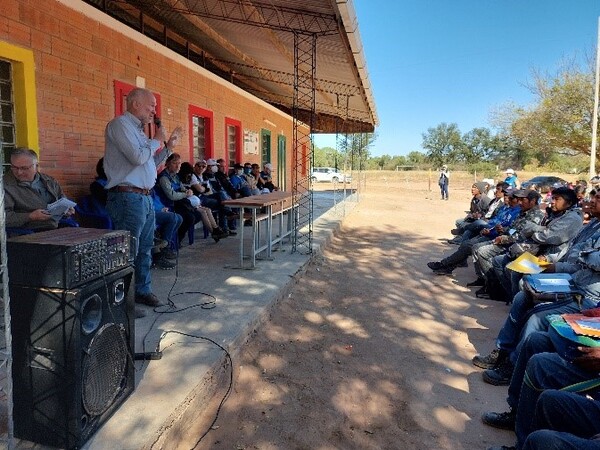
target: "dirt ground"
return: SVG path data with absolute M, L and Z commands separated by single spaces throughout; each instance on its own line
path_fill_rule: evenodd
M 514 436 L 509 432 L 492 429 L 480 423 L 480 413 L 489 410 L 505 411 L 506 388 L 484 384 L 479 371 L 469 361 L 477 353 L 488 353 L 509 308 L 503 303 L 475 298 L 474 291 L 464 285 L 475 278 L 472 267 L 457 269 L 452 277 L 436 276 L 426 267 L 426 261 L 437 260 L 455 248 L 444 243 L 456 218 L 463 216 L 470 200 L 470 183 L 450 184 L 450 201 L 441 201 L 436 186 L 429 192 L 427 181 L 412 181 L 405 175 L 394 173 L 370 178 L 360 193 L 360 203 L 344 220 L 342 229 L 323 253 L 315 257 L 288 297 L 274 308 L 271 320 L 259 328 L 234 364 L 234 389 L 221 410 L 215 426 L 196 448 L 201 449 L 479 449 L 495 444 L 514 444 Z M 198 423 L 192 424 L 179 448 L 192 448 L 215 414 L 224 386 Z

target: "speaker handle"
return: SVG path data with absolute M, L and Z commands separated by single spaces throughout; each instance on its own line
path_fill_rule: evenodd
M 162 352 L 160 351 L 154 351 L 156 352 L 152 352 L 136 353 L 134 355 L 134 360 L 160 360 L 162 357 Z

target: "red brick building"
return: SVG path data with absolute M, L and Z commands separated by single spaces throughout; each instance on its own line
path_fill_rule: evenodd
M 158 112 L 168 131 L 181 124 L 186 133 L 177 150 L 188 162 L 203 158 L 224 158 L 231 162 L 272 162 L 277 171 L 278 181 L 284 188 L 290 183 L 291 163 L 292 117 L 221 78 L 171 50 L 79 0 L 43 0 L 43 6 L 32 0 L 4 0 L 0 12 L 0 77 L 2 114 L 0 118 L 5 152 L 15 146 L 27 146 L 39 152 L 40 170 L 57 178 L 69 196 L 76 198 L 87 193 L 87 188 L 95 173 L 95 164 L 104 152 L 104 127 L 109 120 L 122 112 L 126 93 L 135 86 L 143 86 L 155 92 L 159 103 Z

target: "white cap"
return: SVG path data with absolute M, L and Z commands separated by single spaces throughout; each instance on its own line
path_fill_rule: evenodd
M 217 165 L 217 162 L 213 159 L 209 159 L 206 162 L 208 167 L 209 166 L 213 166 Z
M 509 169 L 506 169 L 505 173 L 510 174 L 514 174 L 514 170 L 511 168 L 507 168 Z
M 272 170 L 272 164 L 270 163 L 266 163 L 264 166 L 264 168 L 271 170 Z

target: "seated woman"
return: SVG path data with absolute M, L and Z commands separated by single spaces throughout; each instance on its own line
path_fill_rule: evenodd
M 230 234 L 221 229 L 217 224 L 210 208 L 202 205 L 200 199 L 195 195 L 188 198 L 192 206 L 196 208 L 201 215 L 201 219 L 205 228 L 210 232 L 216 243 L 222 238 L 226 237 Z M 182 162 L 178 174 L 180 181 L 185 188 L 191 190 L 196 194 L 201 194 L 206 192 L 206 188 L 202 185 L 194 173 L 194 169 L 191 164 L 187 162 Z
M 193 207 L 188 198 L 194 196 L 193 191 L 185 188 L 178 177 L 178 173 L 181 163 L 181 158 L 179 154 L 173 153 L 167 158 L 165 168 L 159 175 L 155 189 L 162 203 L 171 211 L 175 212 L 181 216 L 183 221 L 177 232 L 179 247 L 187 231 L 202 219 L 199 211 Z

